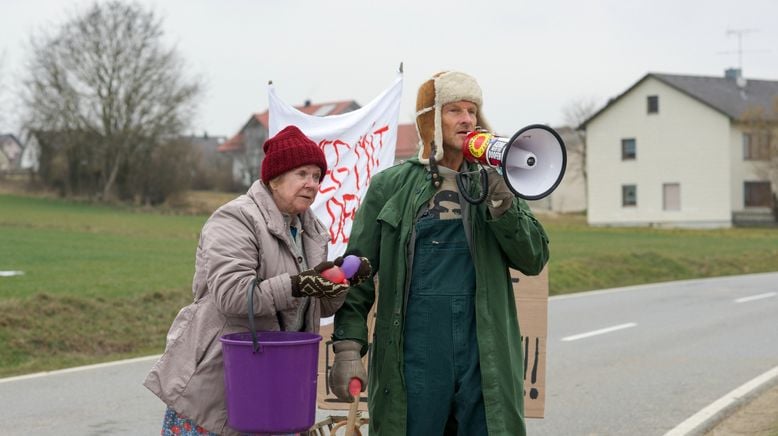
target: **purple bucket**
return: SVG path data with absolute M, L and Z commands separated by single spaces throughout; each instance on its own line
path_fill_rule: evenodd
M 271 331 L 257 333 L 257 349 L 255 353 L 251 332 L 227 334 L 221 337 L 224 364 L 225 392 L 229 426 L 238 431 L 252 433 L 288 433 L 308 431 L 314 424 L 316 407 L 319 343 L 322 338 L 319 334 L 303 332 Z

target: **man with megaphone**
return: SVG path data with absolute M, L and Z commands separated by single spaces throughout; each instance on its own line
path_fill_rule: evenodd
M 336 360 L 330 374 L 330 385 L 341 400 L 350 402 L 354 400 L 347 387 L 353 377 L 368 385 L 370 435 L 525 435 L 523 408 L 523 361 L 518 320 L 508 267 L 532 276 L 541 272 L 549 257 L 547 235 L 523 199 L 517 198 L 494 168 L 488 168 L 484 177 L 488 190 L 482 202 L 462 201 L 462 188 L 471 197 L 480 197 L 481 183 L 456 182 L 457 173 L 478 171 L 478 165 L 464 159 L 463 147 L 468 136 L 479 127 L 489 129 L 482 112 L 482 91 L 474 78 L 461 72 L 441 72 L 424 82 L 418 90 L 416 123 L 421 143 L 418 156 L 375 175 L 355 218 L 347 249 L 360 251 L 376 269 L 380 291 L 372 280 L 351 288 L 342 308 L 336 313 L 333 337 Z M 368 351 L 367 315 L 378 296 L 368 382 L 360 357 Z

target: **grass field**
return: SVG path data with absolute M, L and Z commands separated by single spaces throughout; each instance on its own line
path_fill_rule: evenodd
M 210 211 L 234 194 L 198 196 L 196 201 L 183 202 L 178 210 L 197 211 L 201 214 L 174 214 L 169 210 L 143 211 L 49 199 L 0 194 L 0 271 L 24 270 L 24 276 L 0 277 L 0 377 L 162 352 L 167 330 L 178 309 L 191 300 L 191 285 L 198 234 Z M 540 217 L 551 239 L 550 284 L 552 294 L 662 281 L 778 270 L 778 229 L 676 230 L 622 228 L 588 228 L 581 216 L 566 217 Z

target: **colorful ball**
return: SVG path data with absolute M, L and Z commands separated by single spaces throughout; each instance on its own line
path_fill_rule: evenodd
M 347 255 L 343 260 L 341 267 L 345 276 L 349 279 L 353 277 L 359 269 L 361 264 L 361 259 L 354 255 Z
M 321 273 L 321 276 L 329 280 L 334 283 L 342 283 L 346 282 L 346 277 L 342 269 L 337 266 L 334 266 L 326 270 Z

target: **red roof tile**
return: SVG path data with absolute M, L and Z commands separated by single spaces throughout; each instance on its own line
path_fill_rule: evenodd
M 218 152 L 229 152 L 236 151 L 244 149 L 243 135 L 242 133 L 238 133 L 231 138 L 220 145 L 217 149 Z

